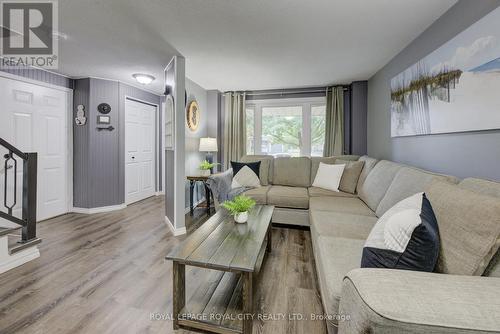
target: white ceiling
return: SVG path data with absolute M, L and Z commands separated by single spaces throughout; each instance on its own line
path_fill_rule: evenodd
M 162 93 L 162 70 L 174 54 L 182 54 L 186 59 L 186 75 L 206 89 L 237 90 L 300 87 L 350 82 L 369 78 L 454 4 L 455 0 L 225 0 L 59 0 L 60 31 L 68 35 L 67 40 L 60 39 L 60 72 L 75 77 L 91 76 L 108 78 L 134 83 L 132 74 L 138 72 L 150 73 L 158 79 L 147 88 Z

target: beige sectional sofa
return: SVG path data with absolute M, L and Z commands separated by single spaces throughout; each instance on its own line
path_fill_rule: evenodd
M 400 200 L 422 191 L 434 180 L 442 180 L 476 192 L 500 198 L 500 183 L 471 178 L 460 181 L 456 177 L 431 173 L 423 170 L 385 160 L 381 161 L 365 156 L 358 158 L 365 163 L 356 188 L 356 194 L 329 191 L 311 186 L 320 161 L 334 163 L 336 159 L 349 160 L 358 160 L 357 156 L 347 156 L 323 158 L 274 158 L 267 156 L 245 156 L 241 160 L 245 162 L 261 161 L 261 179 L 266 178 L 265 186 L 245 192 L 259 203 L 276 205 L 273 223 L 278 223 L 310 226 L 316 267 L 325 312 L 331 317 L 328 323 L 330 332 L 349 333 L 485 333 L 500 332 L 500 264 L 498 252 L 490 263 L 485 275 L 491 277 L 479 277 L 380 269 L 360 269 L 362 251 L 366 238 L 379 217 Z

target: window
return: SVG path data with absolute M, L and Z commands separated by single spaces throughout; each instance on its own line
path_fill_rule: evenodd
M 255 109 L 253 108 L 248 108 L 247 106 L 246 111 L 246 133 L 247 137 L 246 148 L 246 153 L 249 154 L 255 154 L 254 144 L 255 144 L 254 136 L 255 118 Z
M 301 106 L 292 106 L 290 107 L 263 107 L 262 111 L 261 154 L 277 155 L 301 156 L 303 119 Z
M 322 156 L 325 137 L 325 98 L 294 98 L 290 99 L 247 101 L 246 114 L 247 154 L 264 154 L 278 156 Z
M 311 156 L 323 156 L 323 152 L 325 140 L 326 114 L 326 109 L 325 105 L 317 105 L 311 107 Z

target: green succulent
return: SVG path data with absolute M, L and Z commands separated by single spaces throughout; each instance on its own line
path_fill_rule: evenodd
M 206 160 L 205 160 L 199 165 L 199 169 L 202 170 L 207 170 L 211 169 L 216 165 L 218 164 L 216 163 L 211 163 Z
M 254 207 L 256 203 L 255 200 L 249 197 L 242 195 L 240 195 L 235 197 L 232 201 L 226 201 L 221 204 L 223 207 L 227 209 L 230 213 L 234 215 L 239 213 L 248 211 L 249 210 Z

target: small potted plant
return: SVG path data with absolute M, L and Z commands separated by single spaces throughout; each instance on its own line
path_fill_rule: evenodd
M 211 163 L 206 160 L 204 160 L 199 166 L 201 176 L 209 176 L 211 173 L 211 169 L 217 164 L 215 163 Z
M 240 223 L 246 223 L 248 219 L 248 211 L 255 206 L 256 203 L 254 199 L 243 195 L 240 195 L 235 197 L 232 201 L 226 201 L 221 205 L 228 210 L 234 217 L 235 222 Z

